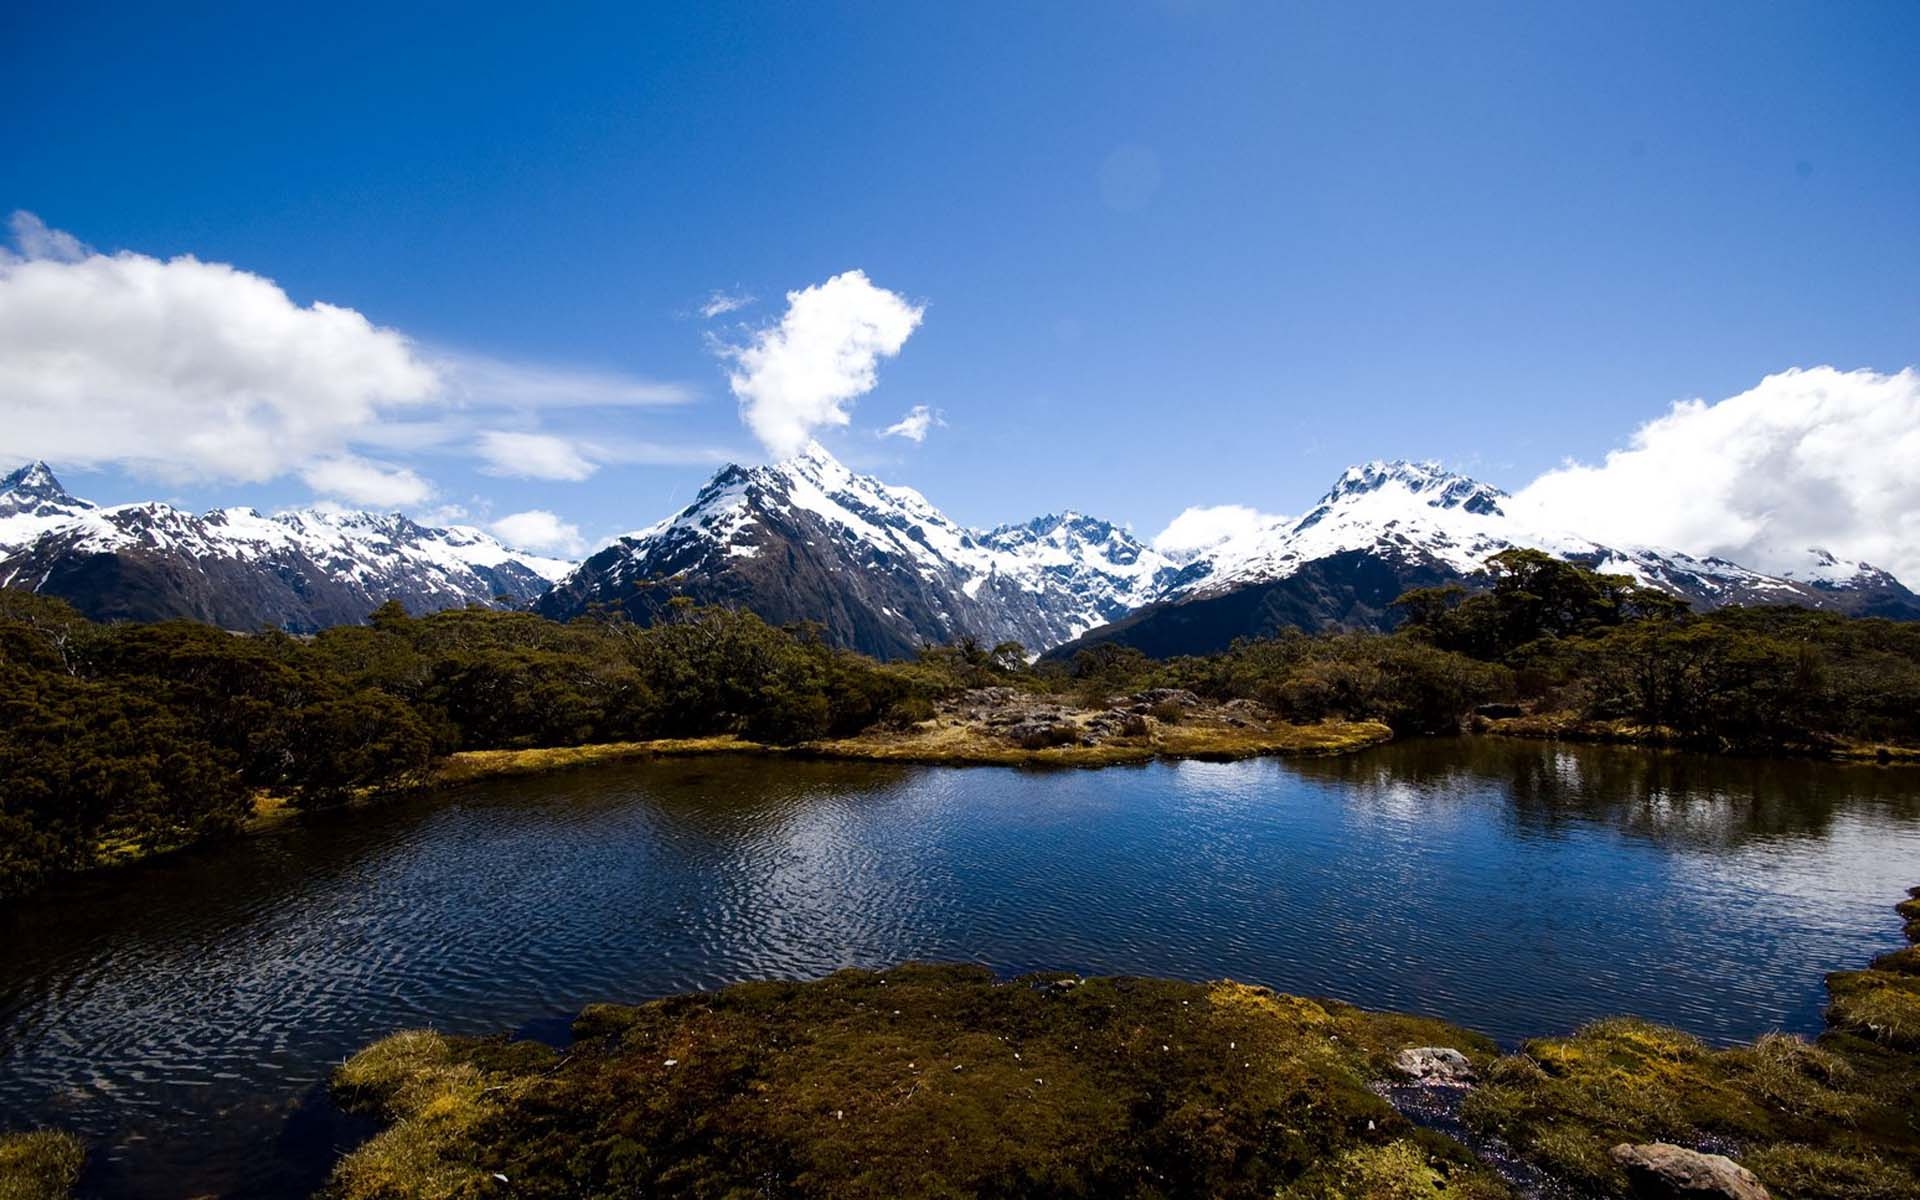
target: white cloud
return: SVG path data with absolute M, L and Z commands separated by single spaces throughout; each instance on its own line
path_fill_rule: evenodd
M 711 319 L 737 311 L 749 306 L 755 302 L 755 297 L 742 291 L 729 292 L 723 289 L 714 289 L 699 307 L 698 311 L 703 318 Z
M 697 398 L 694 390 L 682 384 L 656 381 L 608 371 L 512 362 L 461 351 L 435 350 L 424 355 L 441 379 L 448 398 L 471 406 L 531 409 L 582 407 L 655 407 L 683 405 Z
M 499 539 L 512 547 L 533 552 L 576 556 L 585 550 L 585 542 L 577 525 L 565 521 L 550 511 L 536 509 L 512 514 L 492 522 L 488 528 Z
M 301 478 L 318 493 L 382 510 L 420 505 L 433 495 L 433 486 L 409 468 L 344 454 L 315 461 L 300 469 Z
M 599 467 L 585 456 L 580 445 L 566 438 L 548 434 L 492 430 L 482 432 L 477 441 L 477 451 L 484 463 L 482 470 L 489 474 L 513 477 L 568 481 L 580 481 L 589 478 Z
M 740 402 L 743 421 L 775 457 L 787 457 L 802 450 L 817 428 L 848 425 L 847 404 L 876 386 L 878 360 L 897 354 L 925 312 L 891 291 L 873 285 L 862 271 L 852 270 L 811 287 L 787 294 L 788 309 L 779 323 L 756 334 L 748 345 L 718 347 L 735 366 L 729 373 L 730 386 Z
M 940 415 L 924 405 L 916 405 L 900 420 L 880 431 L 883 437 L 901 437 L 916 443 L 923 443 L 932 427 L 946 425 Z
M 24 211 L 15 211 L 11 216 L 9 224 L 13 240 L 24 258 L 65 262 L 79 261 L 92 253 L 91 249 L 71 234 L 50 228 L 35 214 Z M 0 261 L 8 257 L 4 250 L 0 250 Z
M 328 493 L 392 505 L 432 490 L 419 475 L 376 458 L 491 443 L 476 436 L 491 427 L 530 424 L 544 410 L 679 405 L 695 398 L 692 388 L 614 372 L 518 362 L 420 344 L 347 308 L 319 301 L 299 305 L 273 280 L 232 266 L 184 256 L 166 260 L 131 252 L 102 254 L 22 211 L 8 221 L 14 250 L 0 249 L 0 461 L 39 457 L 78 467 L 113 465 L 170 482 L 212 481 L 258 483 L 289 475 L 324 481 Z M 547 441 L 515 448 L 547 478 L 584 478 L 594 467 L 583 453 L 557 453 L 558 437 L 527 434 Z
M 67 255 L 73 250 L 36 221 L 15 217 L 14 226 L 23 257 L 0 261 L 0 455 L 42 457 L 77 465 L 119 463 L 172 479 L 207 478 L 259 482 L 344 450 L 354 435 L 390 411 L 420 405 L 434 396 L 440 380 L 399 332 L 375 326 L 356 311 L 319 302 L 302 307 L 267 278 L 185 256 L 166 261 L 132 253 Z
M 1715 403 L 1687 399 L 1637 430 L 1626 449 L 1612 451 L 1597 467 L 1572 463 L 1542 476 L 1516 495 L 1511 509 L 1600 540 L 1669 546 L 1697 554 L 1716 554 L 1761 570 L 1784 570 L 1806 565 L 1806 548 L 1819 547 L 1889 569 L 1909 583 L 1920 582 L 1920 373 L 1911 368 L 1893 375 L 1819 367 L 1771 375 L 1750 391 Z
M 1176 559 L 1192 556 L 1239 538 L 1252 536 L 1267 528 L 1286 522 L 1289 518 L 1263 513 L 1246 505 L 1190 506 L 1173 519 L 1152 541 L 1153 548 Z

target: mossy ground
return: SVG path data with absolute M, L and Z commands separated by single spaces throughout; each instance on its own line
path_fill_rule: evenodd
M 337 1072 L 334 1093 L 347 1108 L 381 1115 L 389 1128 L 342 1162 L 329 1187 L 336 1200 L 506 1195 L 555 1198 L 645 1195 L 829 1197 L 1094 1196 L 1493 1200 L 1510 1189 L 1465 1147 L 1409 1123 L 1372 1089 L 1401 1047 L 1450 1044 L 1466 1053 L 1483 1077 L 1461 1110 L 1468 1128 L 1514 1152 L 1580 1196 L 1626 1196 L 1627 1182 L 1606 1152 L 1620 1142 L 1667 1141 L 1736 1157 L 1783 1199 L 1882 1200 L 1920 1196 L 1920 1046 L 1911 1023 L 1920 975 L 1911 949 L 1882 956 L 1870 970 L 1832 975 L 1831 1031 L 1816 1041 L 1775 1034 L 1736 1048 L 1712 1049 L 1686 1034 L 1627 1017 L 1600 1021 L 1567 1038 L 1538 1039 L 1503 1057 L 1488 1040 L 1429 1018 L 1371 1012 L 1237 984 L 1033 976 L 1000 983 L 979 967 L 908 965 L 884 972 L 845 971 L 815 983 L 754 983 L 632 1007 L 593 1006 L 576 1021 L 577 1044 L 564 1054 L 537 1045 L 409 1031 L 371 1046 Z M 1919 895 L 1900 906 L 1902 917 L 1920 917 Z
M 0 1135 L 0 1200 L 65 1200 L 77 1181 L 84 1158 L 84 1148 L 78 1139 L 67 1133 L 44 1130 Z
M 1620 1142 L 1665 1141 L 1729 1154 L 1755 1173 L 1775 1196 L 1819 1200 L 1891 1200 L 1920 1196 L 1920 965 L 1911 947 L 1876 958 L 1873 969 L 1829 975 L 1829 1032 L 1815 1042 L 1775 1034 L 1745 1046 L 1716 1051 L 1677 1031 L 1626 1018 L 1599 1022 L 1568 1038 L 1534 1040 L 1495 1063 L 1485 1084 L 1470 1094 L 1463 1111 L 1469 1126 L 1496 1137 L 1587 1195 L 1625 1196 L 1627 1182 L 1606 1154 Z M 1911 899 L 1900 906 L 1903 916 L 1919 915 Z
M 823 1197 L 1126 1196 L 1272 1197 L 1287 1187 L 1302 1195 L 1505 1197 L 1506 1187 L 1459 1146 L 1415 1129 L 1367 1086 L 1399 1047 L 1443 1040 L 1489 1063 L 1493 1047 L 1473 1035 L 1421 1018 L 1382 1016 L 1237 985 L 1035 976 L 1001 983 L 979 967 L 909 965 L 884 972 L 845 971 L 818 982 L 750 984 L 633 1007 L 592 1007 L 578 1019 L 578 1043 L 565 1054 L 520 1044 L 407 1032 L 377 1044 L 344 1065 L 334 1083 L 342 1103 L 387 1117 L 391 1127 L 342 1162 L 330 1189 L 345 1200 L 500 1195 L 498 1175 L 521 1197 L 817 1195 Z

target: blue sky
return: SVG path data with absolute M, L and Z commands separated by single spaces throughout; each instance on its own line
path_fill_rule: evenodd
M 960 520 L 986 525 L 1072 505 L 1153 532 L 1188 505 L 1236 503 L 1298 513 L 1351 461 L 1432 457 L 1513 489 L 1568 458 L 1595 462 L 1678 399 L 1731 397 L 1792 366 L 1900 372 L 1920 353 L 1920 5 L 1290 5 L 1194 1 L 1161 4 L 604 6 L 535 14 L 526 6 L 8 6 L 0 18 L 0 212 L 24 210 L 96 249 L 227 263 L 457 358 L 677 387 L 682 404 L 521 405 L 494 395 L 515 428 L 620 445 L 583 481 L 485 475 L 465 439 L 355 448 L 431 483 L 424 510 L 457 503 L 477 519 L 548 509 L 594 537 L 648 523 L 698 487 L 717 453 L 757 454 L 711 342 L 743 344 L 782 315 L 785 294 L 857 268 L 924 314 L 827 444 L 849 462 L 918 488 Z M 303 503 L 314 491 L 297 465 L 251 480 L 163 470 L 110 449 L 69 482 L 103 501 L 163 494 L 193 505 Z M 945 418 L 920 445 L 876 433 L 919 404 Z M 717 288 L 758 302 L 711 322 L 696 311 Z

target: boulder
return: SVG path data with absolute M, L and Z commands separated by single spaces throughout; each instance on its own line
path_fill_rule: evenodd
M 1610 1151 L 1610 1156 L 1627 1174 L 1632 1195 L 1640 1200 L 1771 1200 L 1768 1191 L 1751 1172 L 1725 1156 L 1703 1153 L 1665 1142 L 1639 1145 L 1620 1144 Z
M 1403 1074 L 1420 1083 L 1439 1086 L 1469 1086 L 1475 1081 L 1476 1075 L 1470 1062 L 1462 1052 L 1449 1047 L 1414 1047 L 1401 1050 L 1395 1057 L 1393 1066 Z

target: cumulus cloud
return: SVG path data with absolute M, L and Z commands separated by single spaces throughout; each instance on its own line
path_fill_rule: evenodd
M 702 317 L 710 320 L 723 315 L 729 314 L 749 306 L 755 302 L 755 296 L 739 291 L 731 292 L 721 289 L 714 289 L 699 307 L 698 311 Z
M 260 482 L 295 474 L 326 494 L 389 507 L 431 494 L 431 485 L 412 470 L 378 460 L 433 450 L 504 448 L 479 434 L 499 425 L 530 426 L 544 410 L 679 405 L 695 398 L 690 388 L 607 371 L 519 362 L 423 345 L 346 307 L 319 301 L 300 305 L 272 280 L 236 267 L 185 256 L 165 260 L 128 251 L 102 254 L 29 213 L 14 212 L 8 224 L 13 249 L 0 249 L 0 461 L 38 457 L 79 467 L 113 465 L 167 481 Z M 563 438 L 514 446 L 542 478 L 585 478 L 596 460 L 559 451 Z
M 800 452 L 817 429 L 849 424 L 848 404 L 876 386 L 878 360 L 896 355 L 922 319 L 924 309 L 870 282 L 864 272 L 855 269 L 786 296 L 788 308 L 778 324 L 760 331 L 744 346 L 719 345 L 720 353 L 733 364 L 728 377 L 747 426 L 776 458 Z
M 122 462 L 165 477 L 262 481 L 344 450 L 354 433 L 391 411 L 419 405 L 434 397 L 440 379 L 400 333 L 374 325 L 356 311 L 320 302 L 302 307 L 267 278 L 185 256 L 166 261 L 131 253 L 84 253 L 33 219 L 13 227 L 22 256 L 0 261 L 0 455 L 43 457 L 81 465 Z
M 599 466 L 585 456 L 580 445 L 566 438 L 543 433 L 500 431 L 483 431 L 478 438 L 477 450 L 484 463 L 482 470 L 489 474 L 512 477 L 567 481 L 580 481 L 589 478 Z
M 392 509 L 420 505 L 433 495 L 433 486 L 409 468 L 347 454 L 343 454 L 314 461 L 300 469 L 301 478 L 317 492 L 356 504 L 383 509 Z
M 35 214 L 24 211 L 15 211 L 8 222 L 14 243 L 23 258 L 68 262 L 79 261 L 92 253 L 91 249 L 71 234 L 50 228 Z M 0 260 L 10 256 L 4 250 L 0 250 Z
M 494 521 L 489 526 L 490 531 L 502 541 L 513 547 L 531 552 L 576 556 L 584 551 L 585 543 L 576 524 L 565 521 L 550 511 L 536 509 L 511 514 Z
M 946 424 L 940 415 L 924 405 L 915 405 L 902 419 L 880 431 L 882 437 L 902 437 L 917 444 L 924 442 L 931 428 Z
M 1920 582 L 1920 373 L 1911 368 L 1892 374 L 1819 367 L 1771 375 L 1750 391 L 1713 403 L 1697 399 L 1680 402 L 1635 432 L 1626 448 L 1610 452 L 1598 466 L 1573 463 L 1545 474 L 1515 495 L 1511 510 L 1600 540 L 1669 546 L 1697 554 L 1716 554 L 1765 571 L 1804 567 L 1809 546 L 1873 563 L 1911 583 Z
M 1264 513 L 1245 505 L 1190 506 L 1173 519 L 1152 541 L 1153 548 L 1176 559 L 1193 556 L 1239 538 L 1253 535 L 1272 526 L 1286 522 L 1288 518 Z

